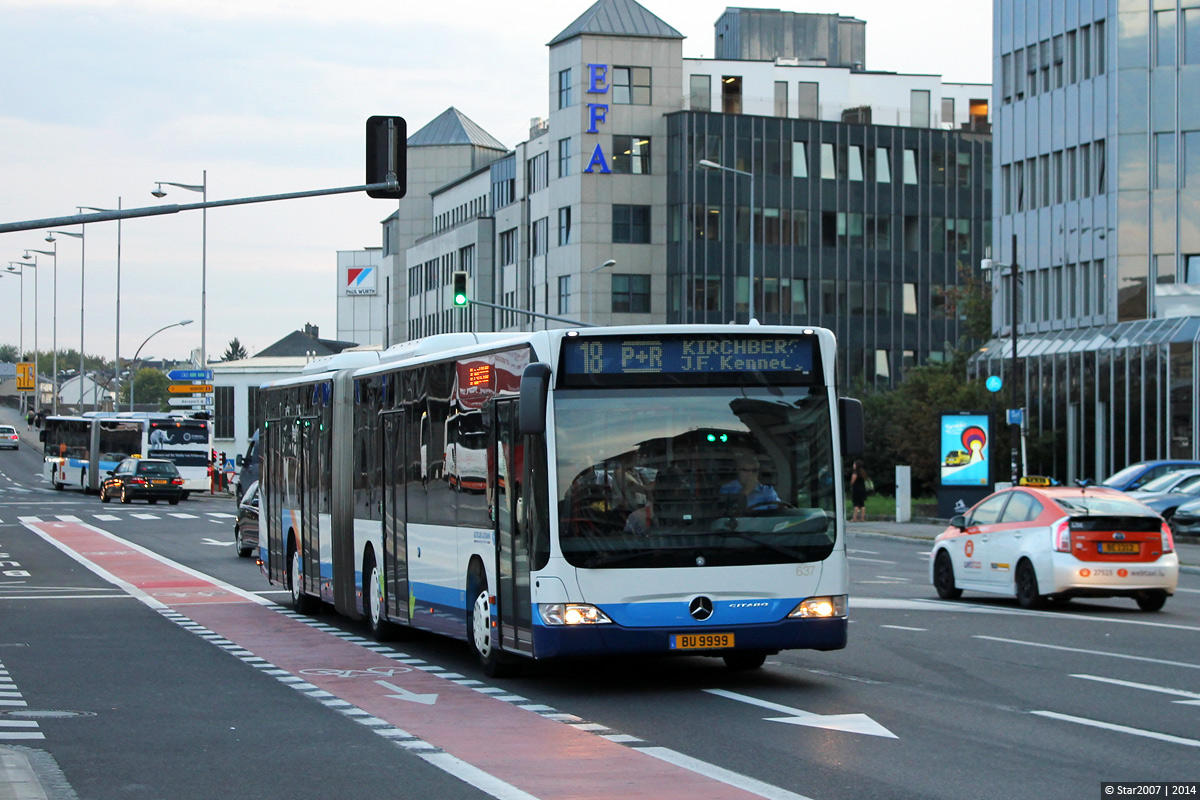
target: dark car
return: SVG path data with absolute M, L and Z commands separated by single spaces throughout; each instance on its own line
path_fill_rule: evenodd
M 1178 506 L 1168 522 L 1175 533 L 1193 536 L 1200 535 L 1200 498 L 1194 498 Z
M 1123 491 L 1127 491 L 1139 489 L 1148 482 L 1163 475 L 1185 468 L 1200 468 L 1200 461 L 1184 460 L 1153 460 L 1132 464 L 1119 471 L 1102 482 L 1102 486 Z
M 258 481 L 254 481 L 248 487 L 244 493 L 238 507 L 237 517 L 234 526 L 234 541 L 236 553 L 240 557 L 249 557 L 258 546 L 259 540 L 259 516 Z
M 1169 521 L 1178 508 L 1186 503 L 1200 499 L 1200 472 L 1193 470 L 1181 470 L 1179 474 L 1188 473 L 1194 473 L 1190 477 L 1167 491 L 1150 492 L 1145 489 L 1128 492 L 1128 496 L 1145 504 Z M 1172 476 L 1168 475 L 1159 480 L 1166 480 Z M 1157 482 L 1151 482 L 1148 486 Z
M 120 462 L 115 470 L 110 471 L 100 486 L 100 500 L 105 503 L 118 496 L 122 503 L 129 503 L 134 499 L 144 499 L 153 504 L 164 498 L 172 505 L 177 505 L 184 495 L 184 480 L 173 462 L 163 459 L 128 458 Z
M 249 441 L 246 453 L 237 455 L 236 463 L 239 468 L 236 487 L 236 494 L 239 503 L 250 485 L 258 481 L 259 477 L 259 467 L 260 461 L 258 451 L 260 432 L 256 429 Z

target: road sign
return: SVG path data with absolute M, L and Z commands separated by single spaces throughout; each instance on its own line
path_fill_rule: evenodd
M 176 397 L 168 398 L 169 405 L 174 406 L 204 406 L 213 405 L 213 397 L 206 395 L 199 395 L 191 397 Z
M 1017 409 L 1007 409 L 1007 422 L 1011 425 L 1023 425 L 1024 417 L 1024 411 L 1022 407 Z
M 213 386 L 205 384 L 174 384 L 167 387 L 169 393 L 174 394 L 197 393 L 213 393 Z
M 33 362 L 18 362 L 16 376 L 16 387 L 18 391 L 34 391 L 36 383 L 35 374 L 35 366 Z
M 169 379 L 175 381 L 194 380 L 209 381 L 213 380 L 214 374 L 212 370 L 204 369 L 196 369 L 192 370 L 175 370 L 169 371 L 167 375 Z

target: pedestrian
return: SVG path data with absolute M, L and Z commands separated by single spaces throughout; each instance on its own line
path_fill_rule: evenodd
M 220 485 L 221 491 L 229 491 L 229 483 L 228 474 L 225 468 L 226 460 L 226 452 L 221 452 L 219 456 Z
M 33 425 L 34 415 L 32 411 L 28 411 L 26 415 L 27 426 L 27 430 L 32 430 Z
M 852 466 L 851 479 L 851 498 L 853 509 L 851 521 L 866 522 L 865 511 L 865 506 L 868 489 L 868 476 L 861 460 L 855 460 Z

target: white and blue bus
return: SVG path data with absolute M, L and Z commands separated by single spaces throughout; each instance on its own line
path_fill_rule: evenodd
M 44 462 L 44 477 L 56 490 L 74 486 L 86 492 L 96 492 L 107 472 L 114 469 L 121 460 L 128 457 L 163 458 L 174 462 L 184 480 L 185 493 L 208 491 L 210 486 L 208 470 L 212 448 L 212 423 L 205 417 L 182 414 L 135 412 L 90 412 L 80 416 L 51 416 L 44 420 L 39 437 L 43 444 Z
M 523 660 L 601 654 L 690 654 L 721 657 L 733 668 L 758 668 L 769 654 L 792 648 L 837 649 L 846 646 L 848 588 L 842 458 L 862 451 L 862 410 L 858 402 L 836 396 L 834 337 L 828 330 L 796 327 L 666 325 L 541 331 L 521 334 L 449 334 L 408 342 L 378 354 L 343 354 L 312 363 L 305 375 L 263 385 L 260 567 L 271 583 L 286 586 L 302 613 L 326 601 L 348 617 L 363 618 L 378 639 L 405 625 L 466 639 L 489 676 L 513 669 Z M 445 464 L 425 462 L 446 456 L 447 420 L 464 413 L 463 397 L 481 420 L 482 491 L 460 491 Z

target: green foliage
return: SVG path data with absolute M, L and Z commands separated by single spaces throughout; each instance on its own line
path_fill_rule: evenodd
M 9 344 L 0 345 L 0 362 L 9 363 L 14 363 L 20 360 L 17 346 Z
M 0 346 L 0 362 L 14 362 L 19 360 L 34 361 L 34 351 L 28 347 L 22 355 L 16 345 L 4 344 Z M 98 372 L 102 375 L 111 376 L 113 369 L 112 362 L 100 356 L 84 355 L 84 368 L 89 372 Z M 58 368 L 63 371 L 79 369 L 79 351 L 70 348 L 58 350 Z M 44 375 L 49 375 L 53 369 L 52 365 L 54 360 L 52 351 L 38 350 L 37 356 L 40 372 Z
M 136 405 L 140 406 L 152 403 L 157 403 L 160 410 L 166 411 L 170 408 L 168 401 L 170 395 L 168 388 L 172 383 L 166 374 L 156 369 L 147 367 L 138 370 L 134 376 L 132 386 L 134 394 L 133 398 Z M 128 408 L 129 401 L 130 383 L 125 381 L 121 388 L 121 403 L 124 408 Z
M 240 342 L 238 338 L 234 337 L 230 342 L 226 350 L 222 356 L 222 360 L 227 362 L 241 360 L 248 357 L 248 353 Z

